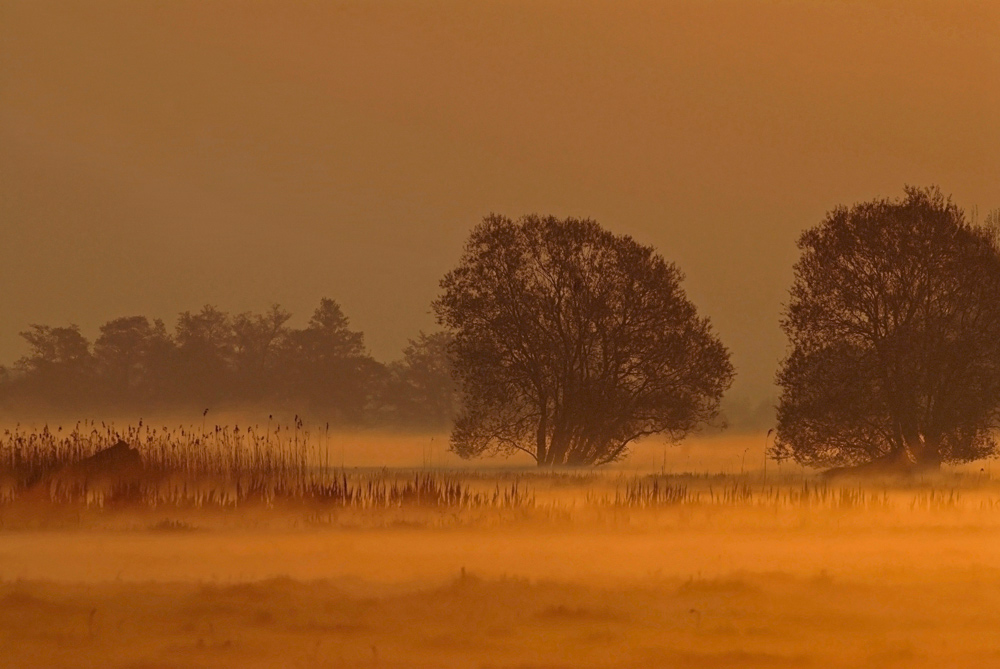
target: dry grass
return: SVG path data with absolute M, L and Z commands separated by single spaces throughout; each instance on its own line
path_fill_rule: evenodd
M 105 423 L 78 423 L 70 430 L 43 428 L 37 431 L 18 427 L 4 431 L 0 444 L 0 503 L 10 503 L 28 495 L 36 501 L 104 506 L 208 506 L 231 507 L 258 501 L 271 506 L 276 502 L 303 501 L 363 509 L 381 509 L 406 506 L 458 509 L 482 507 L 509 508 L 531 505 L 532 499 L 515 480 L 489 490 L 473 489 L 457 476 L 440 472 L 402 471 L 351 471 L 331 464 L 328 427 L 320 438 L 305 428 L 297 416 L 291 426 L 215 426 L 211 429 L 186 426 L 156 428 L 141 424 L 120 429 Z M 116 444 L 120 439 L 140 452 L 143 470 L 118 475 L 97 473 L 77 474 L 72 465 Z
M 615 586 L 516 579 L 481 579 L 467 573 L 441 585 L 371 597 L 329 583 L 271 579 L 252 583 L 59 585 L 33 582 L 0 585 L 0 630 L 9 631 L 4 658 L 13 666 L 80 667 L 376 667 L 380 668 L 509 667 L 595 668 L 864 667 L 994 667 L 1000 662 L 994 631 L 999 622 L 1000 582 L 995 573 L 983 571 L 975 588 L 943 582 L 884 584 L 816 577 L 807 578 L 739 574 L 724 578 L 673 579 Z
M 552 471 L 525 469 L 362 468 L 333 464 L 330 429 L 310 430 L 297 417 L 288 424 L 154 427 L 141 422 L 121 428 L 109 423 L 79 422 L 70 429 L 16 427 L 5 430 L 0 440 L 0 509 L 32 504 L 99 509 L 229 509 L 255 507 L 306 508 L 310 518 L 342 523 L 345 517 L 332 510 L 357 510 L 351 522 L 392 510 L 438 511 L 461 524 L 464 512 L 517 510 L 517 517 L 562 521 L 600 517 L 604 510 L 632 513 L 636 519 L 688 510 L 723 509 L 734 515 L 761 507 L 785 514 L 819 511 L 877 512 L 1000 509 L 1000 485 L 983 473 L 952 473 L 929 479 L 902 481 L 828 482 L 801 472 L 770 474 L 743 470 L 744 448 L 739 474 L 628 473 L 620 469 Z M 122 473 L 77 473 L 71 465 L 114 444 L 122 439 L 141 453 L 142 471 Z M 464 521 L 481 523 L 483 516 L 474 512 Z M 416 518 L 398 517 L 406 523 Z

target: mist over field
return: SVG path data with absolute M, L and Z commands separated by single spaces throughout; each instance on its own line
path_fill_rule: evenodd
M 410 501 L 345 505 L 317 500 L 194 504 L 74 506 L 31 511 L 16 503 L 3 506 L 2 627 L 8 661 L 15 666 L 470 666 L 891 666 L 992 665 L 996 656 L 993 628 L 1000 581 L 994 567 L 1000 487 L 992 475 L 974 473 L 906 484 L 825 485 L 797 467 L 760 469 L 761 439 L 693 442 L 681 451 L 650 448 L 635 466 L 537 475 L 532 464 L 456 470 L 440 450 L 431 457 L 414 438 L 376 439 L 347 438 L 347 475 L 373 481 L 431 475 L 487 493 L 516 482 L 526 494 L 515 501 L 451 507 Z M 361 447 L 374 458 L 351 460 L 352 446 Z M 434 470 L 416 458 L 434 459 Z
M 826 1 L 524 0 L 173 2 L 5 0 L 0 6 L 0 667 L 336 667 L 461 668 L 1000 667 L 1000 171 L 1000 5 L 990 0 Z

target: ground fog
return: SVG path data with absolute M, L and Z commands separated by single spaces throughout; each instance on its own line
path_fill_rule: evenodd
M 479 504 L 402 496 L 381 503 L 295 497 L 164 503 L 47 502 L 20 496 L 0 503 L 0 664 L 14 667 L 271 667 L 891 667 L 1000 666 L 1000 486 L 988 463 L 919 480 L 826 482 L 800 468 L 763 462 L 764 435 L 702 438 L 680 448 L 646 443 L 631 460 L 609 469 L 540 473 L 524 463 L 456 468 L 443 449 L 443 437 L 364 434 L 329 437 L 330 449 L 343 448 L 338 474 L 357 482 L 406 482 L 420 476 L 458 484 L 484 496 Z M 393 452 L 393 468 L 375 467 L 385 452 Z M 487 496 L 487 492 L 517 487 L 517 496 Z

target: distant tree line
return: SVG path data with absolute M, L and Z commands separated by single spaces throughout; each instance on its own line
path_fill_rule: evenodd
M 374 422 L 435 428 L 448 425 L 457 412 L 458 399 L 447 352 L 450 337 L 447 333 L 419 334 L 404 350 L 402 359 L 385 365 L 371 357 L 365 349 L 363 334 L 353 329 L 337 301 L 323 298 L 304 328 L 290 327 L 291 314 L 277 304 L 263 313 L 230 314 L 213 306 L 180 314 L 171 332 L 162 320 L 138 316 L 119 317 L 102 325 L 93 343 L 75 326 L 32 325 L 21 334 L 28 347 L 27 353 L 8 368 L 0 368 L 0 403 L 11 410 L 36 404 L 47 408 L 79 410 L 112 406 L 120 410 L 260 405 L 312 413 L 343 424 Z

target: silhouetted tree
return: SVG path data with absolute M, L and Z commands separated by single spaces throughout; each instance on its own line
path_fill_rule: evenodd
M 734 377 L 727 351 L 682 291 L 680 271 L 649 247 L 604 230 L 595 221 L 531 216 L 515 221 L 492 214 L 473 230 L 459 266 L 442 279 L 443 294 L 434 305 L 440 321 L 454 333 L 454 368 L 462 383 L 464 410 L 453 431 L 451 448 L 461 456 L 525 451 L 541 465 L 604 464 L 624 457 L 630 444 L 643 436 L 664 433 L 678 439 L 716 415 L 720 398 Z
M 442 427 L 451 423 L 458 414 L 460 406 L 460 399 L 456 382 L 454 378 L 449 350 L 452 340 L 450 333 L 442 332 L 427 334 L 421 332 L 416 340 L 409 340 L 402 360 L 389 365 L 389 378 L 384 391 L 383 403 L 389 404 L 396 420 L 403 424 L 430 427 Z
M 907 188 L 901 200 L 881 199 L 832 210 L 820 225 L 803 233 L 798 245 L 803 253 L 796 265 L 790 300 L 782 324 L 792 347 L 776 378 L 782 390 L 774 455 L 810 465 L 852 465 L 880 460 L 898 467 L 938 467 L 942 461 L 969 461 L 994 452 L 996 445 L 990 431 L 1000 403 L 1000 255 L 994 233 L 967 223 L 962 212 L 936 189 Z
M 107 398 L 118 402 L 150 400 L 158 395 L 166 375 L 170 375 L 173 358 L 168 361 L 162 359 L 165 349 L 170 350 L 174 348 L 162 321 L 156 320 L 152 323 L 144 316 L 119 317 L 101 326 L 100 333 L 94 344 L 94 358 L 97 372 L 103 392 Z
M 258 400 L 274 389 L 276 381 L 276 368 L 280 361 L 279 356 L 288 335 L 286 324 L 292 315 L 276 304 L 265 314 L 255 314 L 248 312 L 237 315 L 232 322 L 234 345 L 233 355 L 238 393 L 242 398 Z
M 180 384 L 190 399 L 204 403 L 217 401 L 225 397 L 231 385 L 235 340 L 231 320 L 227 313 L 207 304 L 200 312 L 194 313 L 187 311 L 180 314 L 175 331 L 175 339 L 177 346 Z
M 26 394 L 45 398 L 56 404 L 75 404 L 82 398 L 93 392 L 92 381 L 93 360 L 88 340 L 80 333 L 78 326 L 58 327 L 31 325 L 29 330 L 19 333 L 29 346 L 29 352 L 16 363 L 16 367 L 21 372 Z
M 379 371 L 379 364 L 368 356 L 364 349 L 363 333 L 350 330 L 348 320 L 337 303 L 324 297 L 305 329 L 288 332 L 283 364 L 289 396 L 304 397 L 314 409 L 335 411 L 341 419 L 354 422 L 360 421 L 371 401 L 374 381 Z
M 180 352 L 173 336 L 168 332 L 162 319 L 153 319 L 151 336 L 146 340 L 145 361 L 144 365 L 145 375 L 144 392 L 149 400 L 169 404 L 181 401 L 186 404 L 190 399 L 186 388 L 182 385 L 184 380 L 179 373 L 182 368 Z

